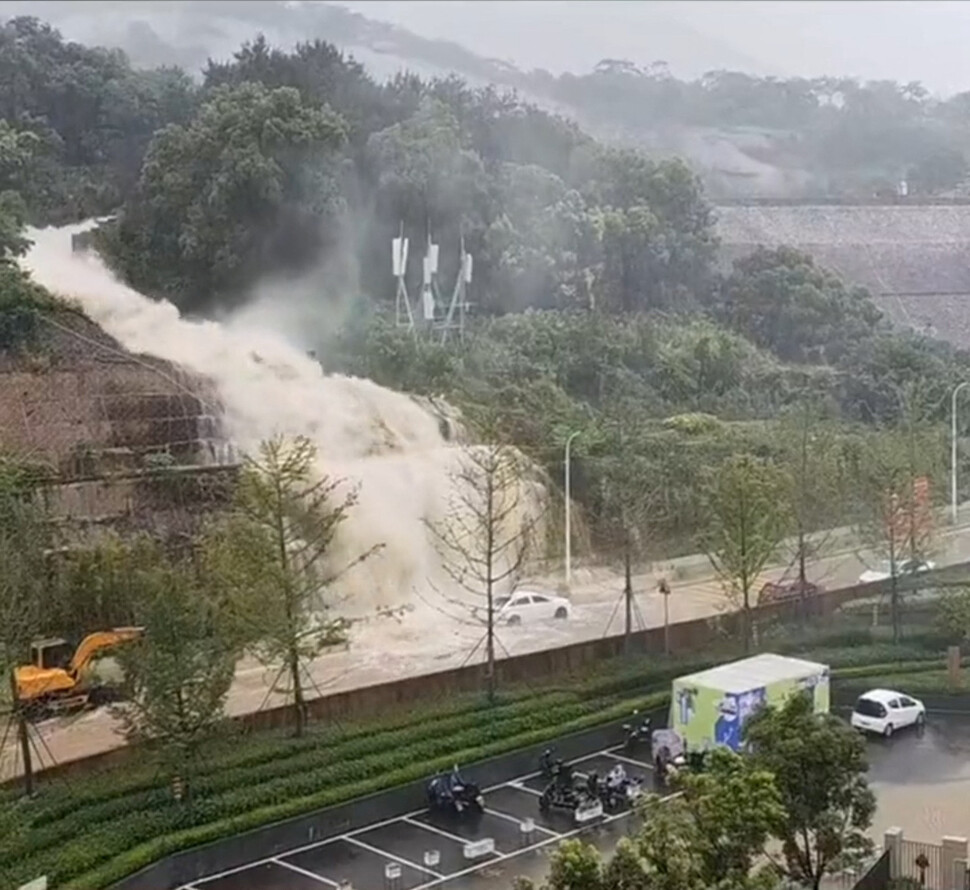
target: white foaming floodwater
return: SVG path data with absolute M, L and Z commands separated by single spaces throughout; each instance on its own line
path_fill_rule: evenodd
M 324 374 L 321 365 L 271 331 L 237 324 L 185 320 L 172 303 L 152 300 L 119 282 L 93 252 L 72 252 L 71 236 L 92 227 L 91 223 L 28 232 L 34 245 L 22 263 L 40 284 L 79 303 L 87 315 L 128 350 L 165 359 L 214 382 L 222 399 L 226 429 L 236 447 L 251 452 L 261 441 L 277 433 L 308 436 L 317 446 L 321 472 L 358 484 L 359 500 L 336 541 L 335 560 L 348 559 L 381 542 L 384 550 L 342 579 L 339 597 L 347 613 L 370 612 L 376 607 L 410 604 L 420 609 L 425 599 L 414 592 L 442 582 L 441 564 L 425 522 L 439 520 L 446 510 L 457 449 L 444 441 L 438 417 L 408 396 L 385 388 L 368 380 Z

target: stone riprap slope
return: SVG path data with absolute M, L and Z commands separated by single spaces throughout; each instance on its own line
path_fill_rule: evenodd
M 738 206 L 717 207 L 717 228 L 721 243 L 721 260 L 726 265 L 762 245 L 769 247 L 787 244 L 812 254 L 818 263 L 831 269 L 848 282 L 866 287 L 881 308 L 894 322 L 941 336 L 961 346 L 970 347 L 970 205 L 782 205 Z

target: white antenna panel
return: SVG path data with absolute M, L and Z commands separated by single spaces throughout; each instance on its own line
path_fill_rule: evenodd
M 406 252 L 406 239 L 399 237 L 395 237 L 392 242 L 392 263 L 393 275 L 400 278 L 404 273 L 404 269 L 406 265 L 406 259 L 404 259 Z
M 433 244 L 429 244 L 428 257 L 430 270 L 432 274 L 437 274 L 438 270 L 439 245 L 431 243 Z
M 405 237 L 403 241 L 401 259 L 401 270 L 400 275 L 403 276 L 406 274 L 409 254 L 409 239 Z
M 464 254 L 463 274 L 464 280 L 466 284 L 472 282 L 473 262 L 472 254 Z
M 423 266 L 423 277 L 424 285 L 428 287 L 431 283 L 433 272 L 431 265 L 431 256 L 424 257 Z
M 425 287 L 422 295 L 424 319 L 429 322 L 434 320 L 434 308 L 435 310 L 434 296 L 430 288 L 431 287 Z

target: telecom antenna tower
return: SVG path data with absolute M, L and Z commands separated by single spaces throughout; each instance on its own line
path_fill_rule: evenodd
M 397 282 L 396 291 L 396 322 L 399 327 L 405 327 L 409 331 L 413 331 L 415 327 L 414 319 L 406 284 L 406 278 L 409 244 L 409 240 L 404 235 L 404 226 L 402 221 L 399 236 L 392 240 L 392 264 L 393 274 Z
M 422 305 L 422 313 L 424 321 L 429 328 L 434 327 L 436 319 L 440 317 L 439 306 L 441 301 L 437 281 L 439 250 L 439 246 L 432 241 L 429 231 L 427 246 L 427 251 L 422 264 L 423 277 L 421 301 Z
M 473 263 L 471 254 L 465 251 L 464 240 L 462 236 L 460 244 L 460 261 L 455 284 L 446 316 L 438 326 L 441 333 L 441 340 L 442 344 L 446 343 L 450 331 L 456 330 L 460 342 L 464 342 L 464 331 L 467 306 L 467 286 L 471 283 Z

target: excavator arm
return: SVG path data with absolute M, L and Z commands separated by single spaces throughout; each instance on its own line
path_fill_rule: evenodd
M 138 639 L 143 635 L 145 629 L 138 627 L 122 627 L 104 631 L 95 632 L 85 637 L 77 648 L 67 669 L 57 668 L 40 668 L 34 665 L 26 665 L 17 668 L 15 672 L 18 698 L 22 701 L 28 701 L 71 694 L 79 691 L 78 686 L 82 671 L 99 653 L 124 643 Z
M 109 630 L 94 632 L 85 637 L 78 646 L 72 658 L 68 670 L 77 678 L 87 665 L 100 653 L 106 649 L 113 648 L 123 643 L 139 639 L 144 634 L 144 627 L 120 627 Z

